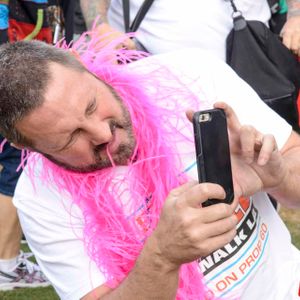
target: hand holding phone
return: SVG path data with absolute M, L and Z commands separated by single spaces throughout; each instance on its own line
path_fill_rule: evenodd
M 215 183 L 220 185 L 224 188 L 226 195 L 225 200 L 213 199 L 209 199 L 201 205 L 206 206 L 223 202 L 223 203 L 232 204 L 234 197 L 234 193 L 232 177 L 230 154 L 226 115 L 223 109 L 212 109 L 210 110 L 200 111 L 195 113 L 193 117 L 193 122 L 195 142 L 197 167 L 198 171 L 198 178 L 200 183 L 205 182 Z

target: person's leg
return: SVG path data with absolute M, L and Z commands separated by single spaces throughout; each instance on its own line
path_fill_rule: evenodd
M 3 148 L 0 154 L 0 164 L 2 167 L 0 174 L 0 290 L 8 290 L 20 287 L 31 287 L 46 286 L 50 284 L 40 270 L 39 266 L 33 263 L 28 259 L 33 253 L 23 253 L 20 248 L 22 233 L 18 218 L 16 209 L 13 205 L 12 199 L 17 181 L 20 175 L 20 172 L 16 172 L 21 160 L 21 152 L 6 143 Z M 0 135 L 0 143 L 1 145 L 4 139 Z
M 0 194 L 0 260 L 6 260 L 10 259 L 15 258 L 19 255 L 20 249 L 20 242 L 22 235 L 22 233 L 18 218 L 16 209 L 13 205 L 12 201 L 12 197 Z
M 21 152 L 18 150 L 12 147 L 7 143 L 3 145 L 4 138 L 0 136 L 0 142 L 2 146 L 0 157 L 1 172 L 0 173 L 0 271 L 7 271 L 16 265 L 18 256 L 20 252 L 20 241 L 22 235 L 16 209 L 12 203 L 12 199 L 17 181 L 20 175 L 20 172 L 16 172 L 21 159 Z

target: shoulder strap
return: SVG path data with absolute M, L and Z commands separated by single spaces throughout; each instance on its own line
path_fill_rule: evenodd
M 123 7 L 123 13 L 124 25 L 125 31 L 127 34 L 130 30 L 130 24 L 129 26 L 130 18 L 130 7 L 129 0 L 124 0 L 122 1 Z
M 237 8 L 233 0 L 229 0 L 230 3 L 232 7 L 234 13 L 241 13 Z
M 130 5 L 129 0 L 123 0 L 123 14 L 124 22 L 125 32 L 135 32 L 139 27 L 142 21 L 150 8 L 154 1 L 155 0 L 145 0 L 137 13 L 131 25 L 129 24 L 130 20 Z

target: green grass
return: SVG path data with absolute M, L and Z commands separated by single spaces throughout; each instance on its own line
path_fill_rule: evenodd
M 16 289 L 12 291 L 5 291 L 7 292 L 0 291 L 0 300 L 59 300 L 59 298 L 56 293 L 54 289 L 50 286 L 51 287 L 33 288 L 24 288 Z M 22 251 L 27 252 L 31 251 L 30 250 L 27 244 L 25 244 L 21 246 Z M 35 262 L 34 258 L 30 259 Z
M 292 237 L 292 241 L 295 246 L 299 249 L 300 249 L 300 209 L 295 210 L 289 209 L 282 207 L 280 210 L 280 214 L 283 220 L 287 226 L 290 232 Z
M 13 291 L 1 292 L 0 290 L 0 299 L 3 300 L 59 300 L 59 298 L 56 293 L 52 287 L 49 287 L 45 288 L 35 288 L 17 289 Z
M 52 287 L 48 287 L 46 288 L 42 288 L 18 289 L 13 291 L 3 292 L 0 291 L 0 299 L 3 300 L 60 300 L 56 293 Z M 293 210 L 287 209 L 282 207 L 280 210 L 280 214 L 290 231 L 292 236 L 292 240 L 295 246 L 300 250 L 300 210 Z M 22 251 L 29 251 L 28 245 L 22 245 Z

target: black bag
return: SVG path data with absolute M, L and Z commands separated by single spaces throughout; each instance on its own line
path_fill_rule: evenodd
M 226 54 L 226 62 L 235 70 L 237 74 L 249 84 L 258 94 L 262 100 L 292 125 L 294 130 L 299 131 L 298 118 L 297 100 L 300 84 L 300 65 L 296 58 L 289 49 L 284 46 L 277 35 L 273 34 L 262 22 L 256 21 L 246 21 L 240 12 L 236 8 L 231 0 L 230 1 L 233 6 L 234 12 L 233 17 L 234 27 L 227 38 L 226 45 L 227 49 Z

